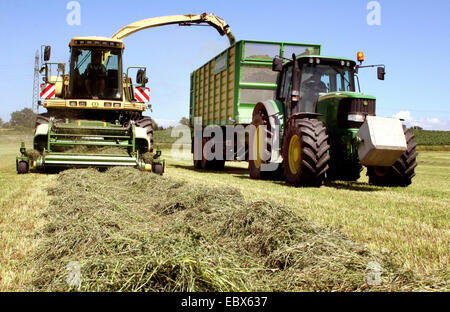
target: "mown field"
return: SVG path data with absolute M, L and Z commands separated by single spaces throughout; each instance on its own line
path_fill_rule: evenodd
M 421 151 L 418 160 L 417 175 L 409 188 L 386 188 L 369 186 L 364 171 L 360 181 L 330 183 L 318 189 L 288 187 L 281 181 L 256 181 L 249 178 L 245 163 L 227 163 L 224 172 L 201 172 L 193 169 L 189 151 L 172 151 L 164 144 L 163 153 L 168 165 L 163 178 L 135 170 L 113 169 L 103 173 L 93 170 L 70 170 L 54 175 L 33 174 L 16 176 L 14 159 L 19 147 L 17 135 L 0 135 L 0 179 L 2 187 L 0 193 L 0 290 L 71 290 L 65 280 L 67 263 L 78 260 L 81 265 L 82 281 L 80 290 L 117 291 L 175 291 L 179 290 L 252 291 L 256 290 L 283 291 L 313 290 L 374 291 L 449 290 L 450 192 L 450 155 L 448 151 Z M 382 284 L 370 287 L 366 282 L 367 264 L 375 260 L 382 266 Z

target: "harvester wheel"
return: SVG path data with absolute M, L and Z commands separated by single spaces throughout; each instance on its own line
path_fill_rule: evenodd
M 320 187 L 324 182 L 327 176 L 327 172 L 329 167 L 328 162 L 330 159 L 328 152 L 330 147 L 327 141 L 328 137 L 326 130 L 322 122 L 315 119 L 304 118 L 302 119 L 296 119 L 292 120 L 288 123 L 286 131 L 283 137 L 283 145 L 282 149 L 284 173 L 287 183 L 296 186 L 311 186 Z
M 369 177 L 369 183 L 378 186 L 400 186 L 405 187 L 411 184 L 412 179 L 415 175 L 415 167 L 417 167 L 417 163 L 416 159 L 418 154 L 416 150 L 417 145 L 414 140 L 414 135 L 403 125 L 407 145 L 407 149 L 401 157 L 390 167 L 367 167 L 367 174 Z
M 164 166 L 162 164 L 158 163 L 154 163 L 152 166 L 152 172 L 159 175 L 162 175 L 164 171 Z
M 17 170 L 18 174 L 25 174 L 29 172 L 29 166 L 27 162 L 25 161 L 19 161 L 17 165 Z
M 150 143 L 150 147 L 149 151 L 152 152 L 153 152 L 153 145 L 154 141 L 153 136 L 153 125 L 152 120 L 150 117 L 146 116 L 141 116 L 143 117 L 139 120 L 135 122 L 138 127 L 145 128 L 147 132 L 147 136 L 149 137 Z
M 254 179 L 277 179 L 281 175 L 280 171 L 281 163 L 276 171 L 262 171 L 262 164 L 268 163 L 268 161 L 262 159 L 270 159 L 271 155 L 272 147 L 272 137 L 271 128 L 270 124 L 269 117 L 265 109 L 259 109 L 253 116 L 252 125 L 256 127 L 256 131 L 252 146 L 250 146 L 249 159 L 249 165 L 250 177 Z M 260 146 L 262 136 L 265 136 L 267 143 L 267 149 L 263 151 L 260 150 L 264 146 Z
M 50 119 L 47 113 L 42 113 L 44 114 L 39 114 L 36 116 L 35 129 L 40 125 L 43 124 L 48 124 Z

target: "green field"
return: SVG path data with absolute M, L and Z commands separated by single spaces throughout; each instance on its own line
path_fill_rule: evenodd
M 320 188 L 293 188 L 280 181 L 256 181 L 249 178 L 245 163 L 227 163 L 224 172 L 203 172 L 193 170 L 192 160 L 178 158 L 183 155 L 190 157 L 189 150 L 184 153 L 176 152 L 173 158 L 170 148 L 163 149 L 163 155 L 167 159 L 166 178 L 159 183 L 145 177 L 146 173 L 122 173 L 116 170 L 106 174 L 112 182 L 103 179 L 94 172 L 79 171 L 80 177 L 84 177 L 75 190 L 89 190 L 86 196 L 72 198 L 74 192 L 65 193 L 64 187 L 77 176 L 77 171 L 68 171 L 62 175 L 31 174 L 19 176 L 15 173 L 15 161 L 20 139 L 15 135 L 2 135 L 0 137 L 0 179 L 2 187 L 0 193 L 0 291 L 11 291 L 37 289 L 63 290 L 54 275 L 63 272 L 68 250 L 57 244 L 52 232 L 43 232 L 54 224 L 66 224 L 66 214 L 59 215 L 58 207 L 71 203 L 70 210 L 87 203 L 107 189 L 117 194 L 111 198 L 119 210 L 109 211 L 110 207 L 103 207 L 98 214 L 92 211 L 96 218 L 105 214 L 105 220 L 114 220 L 113 227 L 89 220 L 88 224 L 100 234 L 103 226 L 112 231 L 111 237 L 121 242 L 120 246 L 134 246 L 130 240 L 151 242 L 147 232 L 171 237 L 179 243 L 187 240 L 172 228 L 177 222 L 206 235 L 200 248 L 186 249 L 161 238 L 161 246 L 179 246 L 184 265 L 181 272 L 188 275 L 186 284 L 176 283 L 171 290 L 198 290 L 205 281 L 216 287 L 205 289 L 226 290 L 396 290 L 444 290 L 449 291 L 450 200 L 450 154 L 446 151 L 420 151 L 416 175 L 412 185 L 406 188 L 386 188 L 369 186 L 364 172 L 359 182 L 334 182 Z M 273 268 L 268 269 L 255 254 L 245 254 L 247 248 L 238 248 L 232 243 L 252 244 L 261 240 L 254 236 L 255 241 L 240 235 L 234 236 L 227 232 L 221 236 L 197 214 L 190 215 L 187 210 L 183 218 L 156 214 L 151 220 L 137 212 L 133 200 L 127 201 L 125 193 L 135 194 L 134 184 L 142 194 L 133 198 L 149 201 L 150 213 L 154 213 L 151 202 L 166 199 L 170 201 L 170 193 L 160 185 L 176 185 L 178 180 L 187 200 L 205 188 L 218 196 L 226 196 L 229 186 L 241 193 L 244 201 L 236 208 L 242 211 L 261 202 L 270 202 L 270 207 L 277 207 L 297 223 L 305 222 L 319 235 L 316 242 L 311 235 L 305 242 L 316 248 L 323 259 L 307 270 L 295 266 L 292 271 L 280 272 Z M 150 290 L 143 281 L 127 288 L 126 280 L 147 275 L 148 263 L 143 271 L 128 270 L 125 262 L 115 262 L 107 241 L 103 245 L 97 239 L 91 250 L 84 251 L 96 280 L 91 280 L 85 290 L 117 290 L 117 282 L 127 290 Z M 368 288 L 361 276 L 361 264 L 365 257 L 350 253 L 353 242 L 374 256 L 383 260 L 384 276 L 382 287 Z M 80 220 L 71 215 L 72 220 L 79 221 L 57 234 L 66 240 L 76 237 L 70 231 L 87 230 L 82 220 L 90 215 L 80 214 Z M 268 273 L 252 273 L 246 283 L 239 280 L 240 274 L 250 274 L 248 269 L 240 273 L 235 266 L 236 263 L 266 269 Z M 343 252 L 358 263 L 356 268 L 350 269 L 337 260 L 335 267 L 322 264 L 338 258 Z M 201 267 L 187 263 L 187 259 L 198 259 L 199 255 L 208 255 L 209 270 L 197 271 Z M 268 229 L 276 230 L 276 219 L 261 217 Z M 301 258 L 295 241 L 284 246 L 284 252 L 290 255 L 290 246 L 298 253 L 291 253 Z M 58 267 L 53 269 L 43 266 L 43 259 L 51 259 Z M 321 237 L 328 237 L 335 249 L 320 249 L 327 244 Z M 240 220 L 236 215 L 224 206 L 224 216 Z M 46 246 L 51 242 L 63 252 L 59 255 Z M 229 222 L 220 218 L 220 210 L 212 209 L 213 215 L 217 214 L 217 222 Z M 123 174 L 136 181 L 123 180 L 113 174 Z M 284 228 L 288 221 L 283 219 L 284 214 L 279 217 L 284 220 L 279 228 Z M 142 185 L 154 185 L 155 193 Z M 200 198 L 199 202 L 208 209 L 212 208 Z M 167 268 L 156 260 L 156 268 Z M 47 190 L 55 187 L 61 188 L 48 194 Z M 287 285 L 286 281 L 297 281 L 297 285 Z M 227 259 L 237 259 L 235 264 L 227 262 Z M 117 253 L 117 259 L 123 259 L 124 254 Z M 192 198 L 194 209 L 199 209 Z M 107 203 L 99 197 L 99 203 Z M 208 246 L 204 242 L 215 242 Z M 141 251 L 139 257 L 147 255 Z

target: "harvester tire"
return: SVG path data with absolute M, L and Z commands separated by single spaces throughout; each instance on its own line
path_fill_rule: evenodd
M 260 158 L 261 154 L 259 150 L 258 151 L 259 145 L 257 142 L 259 139 L 259 135 L 266 135 L 267 139 L 267 149 L 262 157 L 265 159 L 269 158 L 270 160 L 272 147 L 271 143 L 273 136 L 271 132 L 271 127 L 268 114 L 265 109 L 262 108 L 253 114 L 252 125 L 256 127 L 255 139 L 253 137 L 253 146 L 249 146 L 249 167 L 250 177 L 253 179 L 278 179 L 282 173 L 280 169 L 282 164 L 279 164 L 277 170 L 271 171 L 263 171 L 261 165 L 269 162 L 265 161 Z
M 407 144 L 407 149 L 399 159 L 390 167 L 367 167 L 367 174 L 369 177 L 369 183 L 378 186 L 397 186 L 406 187 L 412 183 L 412 179 L 415 175 L 415 168 L 417 167 L 417 163 L 416 159 L 418 154 L 416 150 L 417 145 L 414 140 L 414 136 L 409 129 L 404 126 L 403 127 Z
M 162 164 L 158 163 L 154 163 L 152 166 L 152 172 L 159 175 L 162 175 L 164 171 L 164 166 Z
M 50 119 L 50 118 L 47 113 L 43 113 L 45 114 L 39 114 L 36 116 L 35 129 L 40 125 L 43 124 L 48 124 Z
M 330 147 L 328 143 L 328 136 L 325 128 L 322 122 L 316 119 L 302 118 L 304 119 L 296 119 L 289 121 L 283 139 L 283 145 L 282 149 L 284 173 L 285 178 L 288 184 L 295 186 L 307 186 L 320 187 L 324 182 L 327 176 L 327 172 L 329 168 L 329 163 L 330 157 L 328 153 Z
M 17 170 L 18 174 L 25 174 L 29 172 L 29 166 L 27 162 L 25 161 L 19 161 L 17 165 Z
M 147 136 L 149 137 L 150 142 L 150 146 L 149 151 L 152 152 L 153 152 L 154 139 L 153 134 L 153 125 L 152 120 L 150 117 L 146 116 L 142 116 L 142 118 L 135 123 L 137 127 L 145 128 L 147 132 Z

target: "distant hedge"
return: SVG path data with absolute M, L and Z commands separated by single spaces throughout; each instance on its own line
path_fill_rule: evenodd
M 415 135 L 415 142 L 419 145 L 425 145 L 429 146 L 434 145 L 432 146 L 441 145 L 450 145 L 450 131 L 440 131 L 422 130 L 417 130 L 415 129 L 410 131 Z

